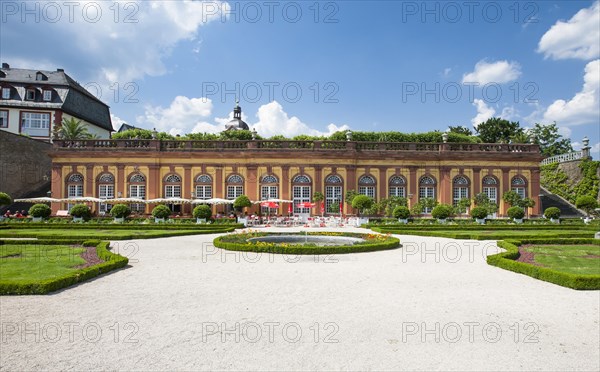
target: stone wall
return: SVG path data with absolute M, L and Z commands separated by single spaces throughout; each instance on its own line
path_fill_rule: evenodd
M 583 176 L 580 168 L 578 167 L 582 160 L 578 160 L 574 161 L 566 162 L 559 164 L 558 169 L 566 173 L 568 177 L 568 185 L 575 185 L 582 180 Z
M 47 153 L 51 150 L 51 144 L 19 135 L 17 135 L 4 131 L 0 131 L 0 191 L 8 193 L 13 199 L 22 197 L 33 191 L 40 189 L 50 184 L 51 170 L 51 160 Z M 38 196 L 47 196 L 45 195 L 35 195 Z

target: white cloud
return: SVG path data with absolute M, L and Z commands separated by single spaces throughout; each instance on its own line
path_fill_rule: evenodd
M 477 109 L 477 115 L 471 120 L 472 124 L 475 128 L 481 123 L 484 122 L 495 115 L 496 112 L 494 108 L 488 106 L 484 101 L 479 99 L 475 99 L 473 104 Z
M 559 21 L 550 28 L 542 37 L 539 42 L 537 51 L 544 54 L 545 58 L 560 59 L 566 59 L 573 58 L 586 60 L 597 58 L 600 54 L 600 11 L 600 1 L 596 1 L 591 7 L 582 9 L 567 21 Z
M 164 108 L 160 106 L 155 107 L 149 106 L 145 108 L 144 114 L 136 118 L 137 125 L 147 128 L 155 128 L 159 131 L 164 131 L 173 135 L 199 132 L 206 133 L 219 133 L 225 129 L 225 124 L 233 118 L 232 112 L 225 118 L 215 117 L 212 124 L 210 118 L 213 108 L 212 100 L 205 98 L 190 98 L 182 96 L 177 96 L 168 107 Z M 252 125 L 246 115 L 242 112 L 242 119 L 255 129 L 262 137 L 270 137 L 274 135 L 283 135 L 287 137 L 291 137 L 302 134 L 319 136 L 324 135 L 329 135 L 337 131 L 350 129 L 347 125 L 338 126 L 334 124 L 329 124 L 326 131 L 321 131 L 310 127 L 298 118 L 289 116 L 277 101 L 260 106 L 256 115 L 258 122 Z
M 126 121 L 111 113 L 110 115 L 113 128 L 118 131 L 122 124 L 126 123 Z
M 563 126 L 559 126 L 557 132 L 557 133 L 565 138 L 570 138 L 572 133 L 572 130 L 568 127 Z
M 598 124 L 600 115 L 600 105 L 599 101 L 600 91 L 600 60 L 595 60 L 587 64 L 585 68 L 584 83 L 582 90 L 574 95 L 574 97 L 567 101 L 560 99 L 553 102 L 546 110 L 544 114 L 544 121 L 556 121 L 561 125 L 565 125 L 569 126 L 576 125 L 594 123 Z
M 260 107 L 257 114 L 258 122 L 253 126 L 260 135 L 264 137 L 269 137 L 275 135 L 284 135 L 287 137 L 291 137 L 302 134 L 318 136 L 325 135 L 329 135 L 337 131 L 346 130 L 350 128 L 346 125 L 338 126 L 334 124 L 328 124 L 326 132 L 321 131 L 311 128 L 306 124 L 300 121 L 300 119 L 294 116 L 290 118 L 281 105 L 277 101 L 273 101 Z
M 155 128 L 159 131 L 164 131 L 174 135 L 188 133 L 197 127 L 206 129 L 203 131 L 209 131 L 210 128 L 206 126 L 205 119 L 211 115 L 213 106 L 212 101 L 206 98 L 190 98 L 183 96 L 177 96 L 167 108 L 147 106 L 143 116 L 138 116 L 136 119 L 138 123 L 146 127 Z
M 506 60 L 491 62 L 487 62 L 486 60 L 478 61 L 475 66 L 474 71 L 463 75 L 462 83 L 478 83 L 482 85 L 489 83 L 503 84 L 518 79 L 521 74 L 521 66 L 516 62 L 510 62 Z
M 517 121 L 520 116 L 518 110 L 513 106 L 507 106 L 502 109 L 500 116 L 500 117 L 506 120 L 513 121 Z
M 116 82 L 122 85 L 149 76 L 158 76 L 166 73 L 167 69 L 163 62 L 180 41 L 195 40 L 200 27 L 210 22 L 221 18 L 220 12 L 214 12 L 213 8 L 228 11 L 229 7 L 227 3 L 219 1 L 134 1 L 122 2 L 85 0 L 71 3 L 69 7 L 60 3 L 54 3 L 62 12 L 62 17 L 52 25 L 51 33 L 47 29 L 48 22 L 27 22 L 26 26 L 15 17 L 9 17 L 6 27 L 11 29 L 25 41 L 29 35 L 36 35 L 39 48 L 19 49 L 3 53 L 3 61 L 8 61 L 16 67 L 30 67 L 33 62 L 37 68 L 52 70 L 58 67 L 64 67 L 68 72 L 78 70 L 77 75 L 88 82 L 94 81 L 104 87 Z M 48 60 L 38 61 L 40 53 L 47 56 Z M 108 98 L 114 92 L 106 89 Z M 69 42 L 57 43 L 59 39 Z M 69 8 L 73 15 L 69 18 Z

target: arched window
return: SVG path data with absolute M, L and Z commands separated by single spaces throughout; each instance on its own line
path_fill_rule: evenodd
M 261 190 L 260 188 L 261 196 L 261 200 L 277 199 L 279 194 L 278 193 L 278 180 L 276 176 L 272 175 L 267 175 L 261 178 Z M 263 212 L 268 214 L 272 213 L 276 213 L 277 209 L 278 208 L 261 207 Z
M 511 182 L 511 190 L 514 191 L 522 197 L 520 198 L 525 198 L 527 194 L 526 191 L 527 187 L 527 183 L 524 177 L 520 176 L 514 176 Z
M 243 178 L 239 175 L 235 174 L 231 175 L 227 178 L 227 199 L 233 200 L 244 193 L 244 183 Z
M 198 176 L 195 180 L 195 198 L 205 200 L 212 198 L 212 179 L 208 174 L 204 174 Z
M 164 198 L 182 198 L 182 187 L 181 183 L 182 181 L 181 177 L 175 174 L 171 174 L 164 178 Z
M 406 197 L 406 180 L 404 177 L 395 175 L 390 178 L 389 183 L 389 196 L 392 197 Z
M 129 181 L 129 198 L 136 198 L 144 200 L 146 199 L 146 177 L 139 173 L 137 173 L 130 176 Z M 142 213 L 145 211 L 146 205 L 141 203 L 137 204 L 131 204 L 130 207 L 133 212 Z
M 459 175 L 454 178 L 453 183 L 453 205 L 456 206 L 461 199 L 465 199 L 469 198 L 469 188 L 470 184 L 469 180 L 465 176 Z
M 419 200 L 429 198 L 436 199 L 436 182 L 434 178 L 430 176 L 422 176 L 419 181 Z M 427 207 L 423 209 L 423 213 L 431 213 L 432 209 L 433 208 Z
M 311 179 L 307 176 L 302 174 L 295 176 L 292 180 L 292 185 L 293 207 L 294 214 L 306 214 L 310 213 L 310 208 L 298 208 L 297 205 L 301 203 L 307 203 L 311 202 L 311 189 L 312 191 Z
M 376 192 L 376 181 L 374 177 L 369 175 L 365 175 L 361 177 L 360 177 L 358 182 L 359 188 L 358 194 L 359 192 L 359 194 L 368 196 L 375 200 Z
M 328 213 L 339 213 L 340 208 L 340 204 L 343 203 L 342 196 L 343 198 L 343 182 L 340 176 L 336 175 L 331 175 L 325 178 L 325 211 Z
M 98 198 L 103 199 L 111 199 L 115 197 L 114 188 L 115 190 L 115 180 L 113 175 L 109 173 L 102 173 L 98 178 Z M 111 206 L 105 203 L 99 203 L 99 209 L 100 213 L 105 213 L 110 210 Z
M 84 195 L 83 186 L 84 188 L 84 178 L 80 173 L 76 173 L 70 175 L 67 179 L 67 196 L 70 200 L 72 198 L 83 197 Z M 69 203 L 67 207 L 69 211 L 74 204 Z
M 273 175 L 265 175 L 261 180 L 261 200 L 275 199 L 278 198 L 278 178 Z
M 485 176 L 482 180 L 482 191 L 488 198 L 492 202 L 496 204 L 498 203 L 498 182 L 496 178 L 492 176 Z

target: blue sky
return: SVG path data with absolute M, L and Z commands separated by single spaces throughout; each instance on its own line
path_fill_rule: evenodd
M 197 2 L 181 1 L 145 2 L 78 2 L 28 3 L 4 1 L 1 8 L 0 59 L 14 67 L 49 69 L 62 68 L 110 105 L 116 130 L 122 121 L 138 126 L 176 133 L 223 130 L 238 95 L 246 121 L 263 135 L 284 134 L 288 135 L 328 133 L 339 129 L 416 131 L 445 130 L 448 125 L 470 126 L 493 116 L 519 121 L 523 127 L 556 121 L 562 133 L 579 146 L 584 135 L 590 138 L 595 158 L 599 158 L 600 127 L 599 90 L 600 62 L 600 14 L 598 1 L 478 2 L 395 1 Z

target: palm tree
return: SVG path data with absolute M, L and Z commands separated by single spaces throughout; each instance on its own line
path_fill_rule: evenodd
M 92 137 L 87 128 L 81 121 L 74 118 L 67 119 L 63 119 L 60 129 L 58 130 L 59 138 L 66 140 L 79 140 L 88 139 Z

